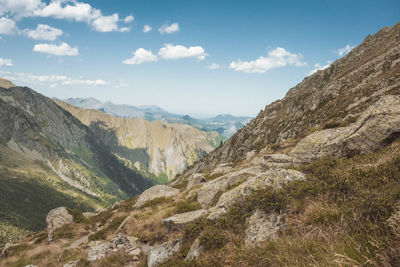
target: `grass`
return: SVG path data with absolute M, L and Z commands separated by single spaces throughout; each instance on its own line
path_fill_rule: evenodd
M 181 200 L 174 203 L 174 210 L 173 212 L 174 214 L 181 213 L 189 212 L 197 210 L 202 208 L 201 207 L 200 204 L 196 201 L 192 201 L 188 200 L 184 199 L 186 200 Z
M 111 220 L 108 225 L 94 233 L 90 235 L 89 234 L 88 240 L 91 241 L 100 240 L 104 240 L 112 233 L 114 233 L 125 219 L 128 216 L 124 215 L 123 216 L 119 216 Z

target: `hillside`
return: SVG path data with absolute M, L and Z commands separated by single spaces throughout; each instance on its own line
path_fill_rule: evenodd
M 87 109 L 96 109 L 113 116 L 124 118 L 142 118 L 151 121 L 160 120 L 174 124 L 186 124 L 194 127 L 202 131 L 211 132 L 215 131 L 222 135 L 229 138 L 231 136 L 239 129 L 245 126 L 252 118 L 250 117 L 238 117 L 227 114 L 205 119 L 199 119 L 186 115 L 183 116 L 170 113 L 157 106 L 136 106 L 115 104 L 111 102 L 102 102 L 94 98 L 69 98 L 62 101 L 74 106 Z
M 47 218 L 47 229 L 3 247 L 1 265 L 48 265 L 61 263 L 65 266 L 315 266 L 400 266 L 400 24 L 382 29 L 373 36 L 369 36 L 349 54 L 333 63 L 330 67 L 310 76 L 288 92 L 285 98 L 268 105 L 258 116 L 221 146 L 196 163 L 183 174 L 166 185 L 155 185 L 137 196 L 94 215 L 86 215 L 60 207 L 50 212 Z
M 0 235 L 0 244 L 20 234 L 38 230 L 44 227 L 46 215 L 50 209 L 61 205 L 65 205 L 85 211 L 93 211 L 110 205 L 117 201 L 133 196 L 141 192 L 153 184 L 150 180 L 146 179 L 138 173 L 127 168 L 100 143 L 89 129 L 69 113 L 61 108 L 50 99 L 26 87 L 7 86 L 8 88 L 0 87 L 0 221 L 1 228 Z
M 97 110 L 89 109 L 84 109 L 73 106 L 59 100 L 54 100 L 58 105 L 67 110 L 91 129 L 98 139 L 120 158 L 128 162 L 129 166 L 134 167 L 146 174 L 147 173 L 157 176 L 160 182 L 166 182 L 165 178 L 172 179 L 175 175 L 183 172 L 186 168 L 218 146 L 223 137 L 215 132 L 204 132 L 185 124 L 171 124 L 159 121 L 154 121 L 150 122 L 144 119 L 121 118 L 106 114 Z

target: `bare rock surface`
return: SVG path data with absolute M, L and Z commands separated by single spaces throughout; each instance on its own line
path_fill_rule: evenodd
M 262 172 L 264 170 L 258 166 L 254 166 L 248 168 L 242 169 L 238 171 L 229 173 L 208 182 L 203 185 L 203 187 L 198 190 L 198 196 L 197 200 L 203 208 L 210 207 L 215 199 L 218 193 L 225 191 L 229 187 L 241 181 L 244 181 L 250 177 L 254 176 Z
M 168 198 L 176 195 L 180 192 L 179 190 L 165 185 L 157 185 L 148 189 L 141 194 L 138 199 L 134 206 L 135 207 L 140 207 L 144 205 L 146 203 L 152 200 L 159 198 L 164 197 Z
M 207 181 L 204 175 L 205 174 L 199 173 L 195 173 L 197 174 L 194 174 L 188 179 L 188 183 L 186 189 L 186 190 L 190 190 L 194 188 L 194 187 L 206 182 Z
M 279 230 L 285 228 L 285 215 L 274 212 L 268 213 L 268 214 L 258 209 L 246 220 L 248 225 L 245 232 L 246 237 L 245 238 L 245 246 L 254 246 L 266 241 L 269 240 L 277 239 Z
M 200 241 L 198 237 L 194 242 L 190 248 L 188 253 L 185 259 L 186 261 L 190 262 L 198 258 L 203 250 L 203 248 L 200 244 Z
M 379 101 L 369 107 L 360 117 L 356 122 L 346 127 L 342 127 L 331 129 L 322 130 L 311 134 L 300 141 L 290 153 L 290 155 L 306 162 L 310 162 L 316 159 L 328 156 L 339 157 L 364 153 L 371 153 L 385 146 L 396 138 L 400 136 L 400 96 L 396 95 L 387 95 L 381 97 Z
M 150 250 L 148 257 L 148 262 L 147 260 L 148 267 L 154 267 L 167 260 L 175 253 L 179 250 L 182 244 L 182 243 L 181 239 L 177 239 L 152 247 Z
M 173 216 L 163 220 L 163 223 L 166 228 L 170 231 L 179 230 L 183 228 L 186 224 L 199 218 L 207 213 L 207 210 L 203 209 L 198 210 L 174 215 Z
M 136 237 L 129 237 L 119 233 L 116 237 L 108 241 L 96 241 L 88 250 L 87 260 L 91 262 L 110 256 L 112 254 L 122 250 L 126 251 L 129 255 L 135 258 L 140 254 L 141 250 Z
M 52 233 L 58 228 L 59 228 L 65 224 L 68 224 L 73 222 L 73 218 L 71 214 L 69 214 L 67 208 L 65 207 L 61 207 L 53 209 L 48 213 L 48 214 L 46 218 L 47 228 L 48 238 L 50 242 L 53 241 L 53 237 Z

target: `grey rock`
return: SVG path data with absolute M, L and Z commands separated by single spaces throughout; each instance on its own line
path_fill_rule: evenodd
M 203 209 L 198 210 L 174 215 L 173 216 L 163 220 L 164 227 L 165 226 L 168 230 L 169 231 L 173 231 L 182 229 L 186 224 L 199 218 L 207 213 L 207 210 Z
M 74 267 L 78 266 L 78 264 L 80 260 L 78 258 L 78 260 L 67 262 L 69 263 L 63 264 L 63 267 Z
M 52 233 L 57 229 L 64 225 L 64 224 L 68 224 L 73 222 L 73 216 L 69 214 L 67 209 L 64 207 L 60 207 L 58 208 L 52 209 L 48 214 L 46 218 L 47 227 L 47 231 L 49 242 L 53 241 L 53 237 Z
M 188 253 L 185 259 L 186 261 L 190 262 L 198 258 L 203 250 L 203 248 L 200 244 L 200 241 L 198 237 L 194 242 L 190 248 Z
M 91 262 L 107 257 L 112 254 L 122 250 L 126 251 L 130 255 L 135 256 L 140 255 L 140 247 L 137 241 L 139 239 L 135 237 L 129 237 L 119 233 L 116 237 L 108 241 L 98 241 L 93 244 L 88 250 L 87 260 Z
M 162 244 L 155 246 L 151 248 L 148 257 L 148 262 L 147 260 L 148 267 L 154 267 L 163 262 L 167 260 L 175 253 L 179 250 L 182 244 L 182 243 L 181 239 L 173 240 L 173 241 L 166 242 Z
M 247 227 L 245 233 L 246 237 L 245 238 L 245 245 L 248 247 L 257 245 L 268 240 L 278 239 L 278 231 L 286 226 L 285 223 L 285 214 L 281 214 L 274 212 L 268 213 L 268 214 L 258 209 L 247 219 Z
M 140 207 L 152 200 L 159 198 L 164 197 L 168 198 L 176 195 L 180 192 L 179 190 L 168 186 L 162 185 L 157 185 L 148 189 L 141 194 L 138 199 L 134 206 L 135 207 Z
M 188 179 L 188 183 L 186 189 L 186 190 L 190 190 L 194 188 L 194 187 L 206 182 L 207 181 L 204 175 L 205 174 L 197 173 L 195 174 L 194 174 Z

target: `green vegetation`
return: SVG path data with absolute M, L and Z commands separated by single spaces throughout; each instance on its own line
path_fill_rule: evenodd
M 185 200 L 181 200 L 174 203 L 174 214 L 181 213 L 183 213 L 197 210 L 202 208 L 201 207 L 200 204 L 196 201 Z
M 121 224 L 125 219 L 128 216 L 118 216 L 120 217 L 113 218 L 109 223 L 109 224 L 100 230 L 90 235 L 89 235 L 88 239 L 89 241 L 102 240 L 106 239 L 108 234 L 113 233 Z

